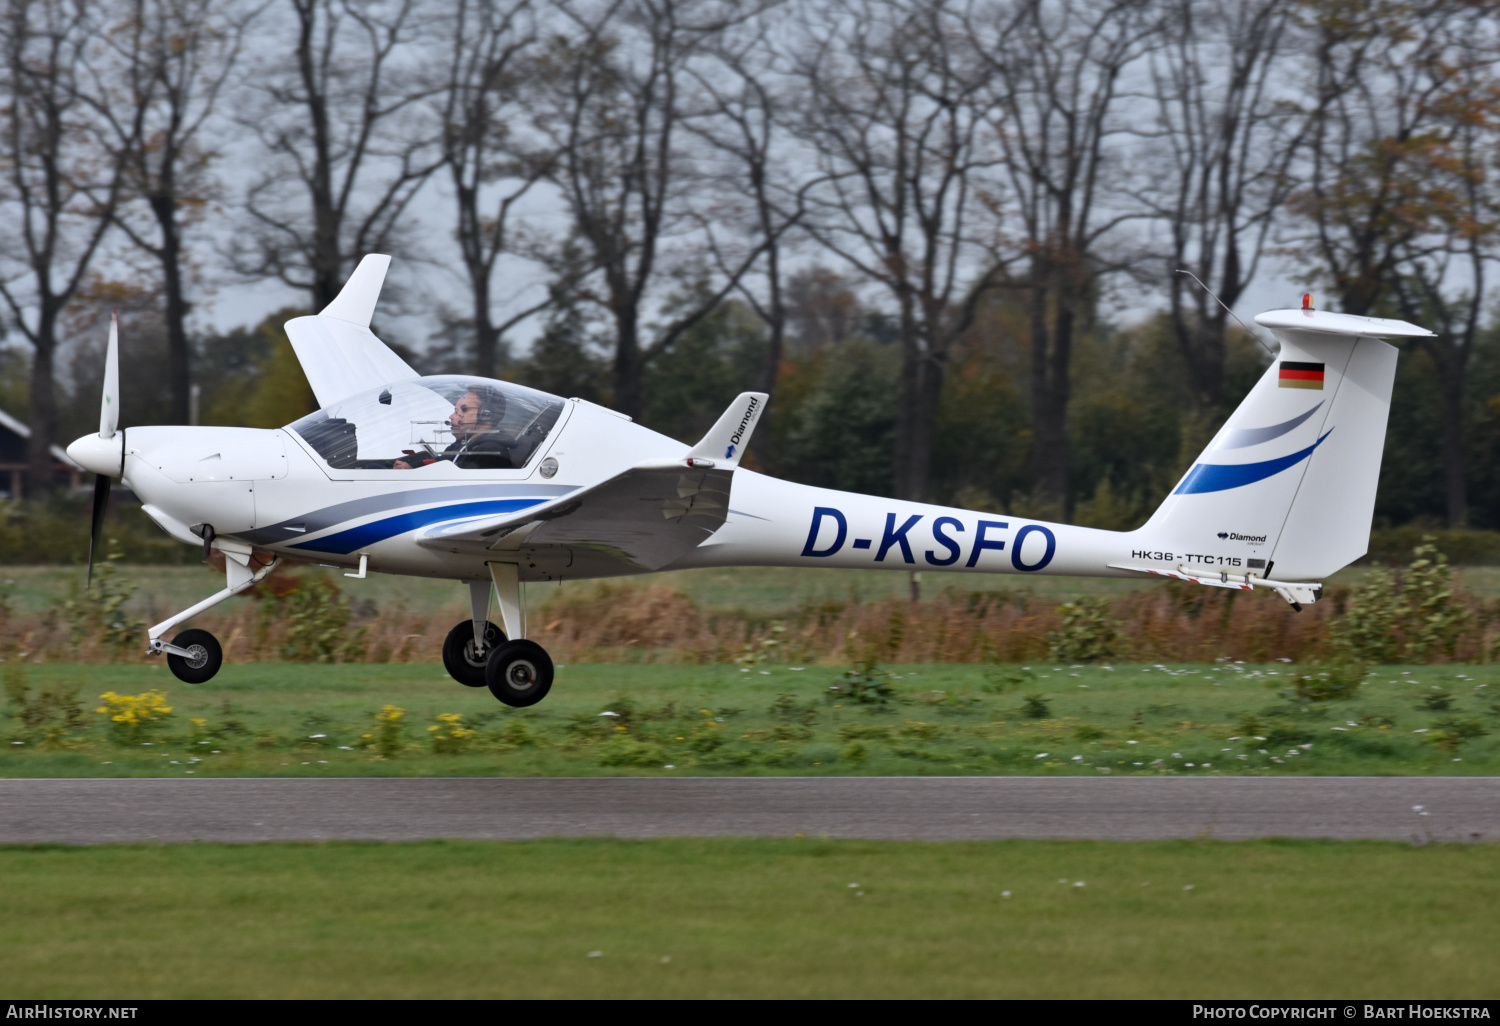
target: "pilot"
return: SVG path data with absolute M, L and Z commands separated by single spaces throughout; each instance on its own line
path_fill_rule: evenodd
M 510 447 L 503 442 L 496 429 L 505 414 L 506 400 L 502 393 L 486 386 L 475 385 L 456 403 L 449 420 L 454 441 L 441 452 L 432 456 L 420 456 L 413 453 L 392 463 L 393 469 L 409 469 L 442 460 L 451 460 L 463 467 L 477 469 L 505 469 L 513 466 Z

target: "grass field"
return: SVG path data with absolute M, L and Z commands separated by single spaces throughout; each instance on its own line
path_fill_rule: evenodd
M 183 686 L 161 666 L 7 666 L 7 685 L 25 684 L 27 706 L 12 702 L 0 724 L 0 776 L 49 776 L 893 774 L 1493 774 L 1500 770 L 1500 666 L 1385 667 L 1351 701 L 1304 702 L 1286 687 L 1297 668 L 1286 664 L 1171 666 L 895 666 L 875 683 L 890 690 L 887 702 L 859 703 L 835 667 L 581 664 L 561 667 L 551 696 L 532 710 L 508 710 L 482 689 L 461 688 L 436 665 L 300 665 L 263 663 L 228 666 L 208 685 Z M 158 726 L 114 733 L 97 697 L 107 691 L 136 695 L 151 689 L 163 689 L 174 712 Z M 454 738 L 441 714 L 455 714 L 472 736 Z M 375 718 L 387 704 L 406 710 L 400 720 L 383 724 Z M 65 726 L 68 692 L 78 726 Z
M 0 849 L 0 992 L 11 998 L 440 997 L 822 997 L 1493 998 L 1499 995 L 1500 847 L 1291 842 L 1125 844 L 1025 842 L 938 844 L 807 840 L 578 841 Z

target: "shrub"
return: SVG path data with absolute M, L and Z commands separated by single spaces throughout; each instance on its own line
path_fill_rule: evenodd
M 350 629 L 352 617 L 348 599 L 334 581 L 322 574 L 309 574 L 303 576 L 286 596 L 287 629 L 283 655 L 288 661 L 308 663 L 328 663 L 356 658 L 363 650 L 366 628 L 362 626 Z
M 1430 535 L 1413 549 L 1413 557 L 1399 586 L 1395 575 L 1387 569 L 1372 570 L 1362 585 L 1352 593 L 1346 614 L 1333 622 L 1329 633 L 1335 651 L 1351 663 L 1426 662 L 1435 658 L 1452 659 L 1460 639 L 1473 623 L 1473 614 L 1457 600 L 1451 585 L 1452 569 Z
M 1115 658 L 1118 654 L 1120 621 L 1111 618 L 1108 602 L 1102 599 L 1081 599 L 1059 605 L 1058 610 L 1062 617 L 1062 626 L 1057 630 L 1048 632 L 1049 658 L 1070 662 L 1096 662 Z

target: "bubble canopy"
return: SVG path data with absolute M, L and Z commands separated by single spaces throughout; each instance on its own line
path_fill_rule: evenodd
M 402 381 L 348 397 L 289 424 L 334 470 L 413 470 L 439 463 L 450 463 L 465 470 L 523 469 L 538 451 L 564 411 L 563 399 L 507 382 L 469 376 L 443 375 Z

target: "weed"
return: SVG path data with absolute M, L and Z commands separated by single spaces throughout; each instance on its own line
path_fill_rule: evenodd
M 804 726 L 810 725 L 817 720 L 818 713 L 815 707 L 806 707 L 798 705 L 794 695 L 787 693 L 782 693 L 777 695 L 769 710 L 772 717 L 784 723 L 798 723 Z
M 404 725 L 403 720 L 405 709 L 391 704 L 386 704 L 379 713 L 375 714 L 377 726 L 374 736 L 366 735 L 371 741 L 371 745 L 383 758 L 394 758 L 399 754 L 401 746 L 401 733 Z
M 1435 722 L 1435 729 L 1430 732 L 1424 740 L 1444 751 L 1451 752 L 1457 751 L 1464 742 L 1488 735 L 1488 732 L 1481 721 L 1472 718 L 1462 719 L 1455 717 L 1446 717 Z
M 635 766 L 642 767 L 663 765 L 667 760 L 664 750 L 658 744 L 639 741 L 624 734 L 619 734 L 606 742 L 601 748 L 599 762 L 605 766 Z
M 526 720 L 511 716 L 497 734 L 497 740 L 500 746 L 505 749 L 514 749 L 537 746 L 541 740 L 537 733 Z
M 841 760 L 855 764 L 862 764 L 868 759 L 868 747 L 861 741 L 854 741 L 845 745 L 840 752 Z
M 1052 716 L 1050 705 L 1043 695 L 1033 693 L 1025 696 L 1019 714 L 1028 719 L 1048 719 Z
M 980 686 L 982 691 L 993 694 L 1003 694 L 1012 690 L 1018 690 L 1028 686 L 1034 686 L 1037 680 L 1036 676 L 1029 669 L 995 665 L 987 666 L 984 672 L 984 684 Z
M 1349 700 L 1354 698 L 1367 673 L 1367 665 L 1347 651 L 1338 651 L 1328 663 L 1309 666 L 1306 672 L 1294 674 L 1292 678 L 1293 691 L 1300 698 L 1306 701 L 1319 702 L 1337 700 Z
M 1440 687 L 1434 686 L 1432 690 L 1423 696 L 1421 701 L 1417 708 L 1421 710 L 1432 712 L 1446 712 L 1451 709 L 1456 698 L 1452 693 Z
M 858 704 L 877 707 L 882 709 L 887 708 L 896 694 L 888 671 L 878 669 L 874 659 L 861 659 L 855 666 L 845 671 L 840 681 L 830 686 L 828 696 L 830 700 L 838 698 Z
M 459 754 L 468 750 L 477 734 L 476 730 L 462 726 L 462 715 L 455 713 L 445 713 L 435 716 L 438 723 L 427 728 L 431 735 L 432 750 L 437 754 Z M 519 723 L 524 721 L 512 721 Z
M 131 743 L 161 724 L 173 713 L 173 707 L 166 705 L 167 693 L 153 689 L 137 695 L 125 695 L 110 691 L 100 696 L 106 704 L 94 710 L 108 717 L 117 740 Z
M 1079 740 L 1087 742 L 1101 739 L 1107 736 L 1107 732 L 1102 728 L 1092 723 L 1084 723 L 1075 728 L 1074 737 Z

